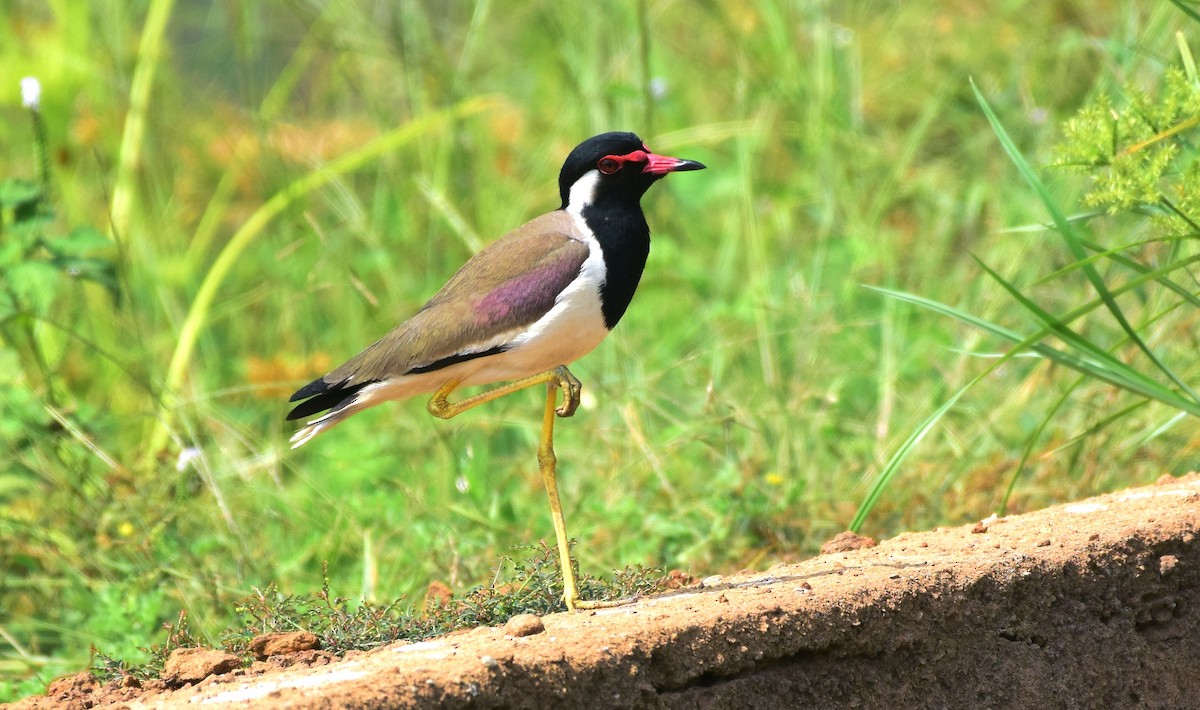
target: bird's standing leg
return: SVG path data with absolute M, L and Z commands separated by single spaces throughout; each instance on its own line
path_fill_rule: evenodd
M 552 370 L 513 382 L 454 403 L 447 398 L 460 384 L 456 381 L 449 382 L 437 391 L 427 404 L 428 411 L 439 418 L 448 419 L 476 406 L 528 387 L 543 383 L 547 383 L 547 396 L 542 429 L 537 455 L 540 472 L 548 495 L 560 559 L 560 566 L 564 587 L 564 601 L 570 611 L 580 606 L 590 606 L 579 599 L 569 548 L 569 543 L 556 482 L 556 459 L 553 449 L 553 428 L 555 415 L 565 417 L 573 415 L 579 404 L 581 384 L 564 365 Z M 564 392 L 563 406 L 556 408 L 558 388 Z
M 556 413 L 563 417 L 562 408 L 556 409 L 557 389 L 564 390 L 564 407 L 568 406 L 567 399 L 573 397 L 578 400 L 580 383 L 563 367 L 566 376 L 558 380 L 552 379 L 547 383 L 547 397 L 544 411 L 542 431 L 537 456 L 539 467 L 548 496 L 560 559 L 560 566 L 564 587 L 564 600 L 569 610 L 607 608 L 623 605 L 635 601 L 636 597 L 604 601 L 580 600 L 569 548 L 569 540 L 558 492 L 556 478 L 556 458 L 553 448 L 553 431 Z
M 553 432 L 556 410 L 557 390 L 558 384 L 552 381 L 547 384 L 547 395 L 537 456 L 539 468 L 550 504 L 552 521 L 556 537 L 560 560 L 560 567 L 564 588 L 564 600 L 569 611 L 575 610 L 579 597 L 569 547 L 569 540 L 566 529 L 556 482 L 556 458 L 553 448 Z

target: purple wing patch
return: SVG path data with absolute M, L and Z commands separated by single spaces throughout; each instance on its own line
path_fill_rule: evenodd
M 557 253 L 530 271 L 519 275 L 499 285 L 475 303 L 475 323 L 482 328 L 504 330 L 535 322 L 553 307 L 558 296 L 579 274 L 581 266 L 587 255 L 586 248 L 580 251 Z

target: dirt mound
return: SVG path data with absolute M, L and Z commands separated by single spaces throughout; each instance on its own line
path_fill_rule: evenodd
M 972 526 L 901 535 L 871 547 L 827 554 L 797 565 L 778 565 L 764 574 L 708 579 L 700 586 L 614 609 L 547 616 L 540 621 L 524 619 L 521 636 L 504 628 L 482 628 L 426 642 L 388 647 L 332 663 L 252 674 L 244 668 L 179 689 L 86 686 L 80 679 L 60 681 L 59 693 L 23 701 L 22 707 L 97 706 L 110 701 L 131 707 L 195 704 L 217 707 L 256 703 L 273 706 L 603 707 L 992 706 L 1096 706 L 1187 707 L 1200 695 L 1200 543 L 1200 479 L 1194 475 L 1020 516 L 985 520 Z

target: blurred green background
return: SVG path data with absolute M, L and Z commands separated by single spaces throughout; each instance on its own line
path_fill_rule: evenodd
M 589 574 L 640 563 L 705 575 L 804 557 L 847 525 L 886 461 L 932 412 L 1008 347 L 975 329 L 863 288 L 864 283 L 918 294 L 1029 331 L 1011 298 L 982 272 L 973 255 L 1015 281 L 1030 283 L 1073 261 L 1058 240 L 1035 228 L 1047 214 L 1005 155 L 971 90 L 972 79 L 1034 166 L 1047 167 L 1064 121 L 1102 92 L 1119 95 L 1126 84 L 1154 92 L 1196 25 L 1172 4 L 1081 0 L 916 3 L 811 1 L 437 2 L 13 2 L 0 3 L 0 180 L 39 181 L 34 121 L 21 103 L 19 78 L 39 78 L 50 182 L 36 221 L 23 214 L 10 182 L 0 243 L 9 301 L 0 301 L 0 700 L 39 690 L 54 675 L 87 667 L 90 647 L 133 658 L 185 607 L 197 632 L 216 640 L 229 622 L 231 601 L 273 581 L 287 594 L 319 589 L 326 561 L 333 592 L 355 598 L 421 600 L 433 580 L 461 592 L 488 579 L 510 546 L 553 537 L 534 455 L 542 394 L 527 391 L 444 423 L 427 416 L 423 399 L 371 409 L 293 453 L 285 398 L 411 314 L 479 247 L 558 203 L 556 179 L 563 157 L 579 140 L 606 130 L 635 130 L 655 151 L 700 160 L 710 169 L 664 180 L 643 201 L 655 242 L 632 309 L 603 346 L 571 368 L 585 385 L 584 407 L 557 428 L 560 484 L 578 562 Z M 1161 405 L 1131 408 L 1128 395 L 1037 359 L 1011 359 L 966 394 L 910 455 L 862 526 L 872 536 L 978 519 L 997 509 L 1015 475 L 1012 512 L 1195 469 L 1197 426 Z M 1195 311 L 1178 311 L 1155 342 L 1193 370 Z M 1042 169 L 1057 200 L 1073 213 L 1089 181 L 1061 170 Z M 3 257 L 25 224 L 80 259 L 65 268 L 49 246 Z M 1039 284 L 1042 303 L 1075 304 L 1087 288 L 1081 278 Z M 1136 214 L 1093 223 L 1095 241 L 1130 242 Z

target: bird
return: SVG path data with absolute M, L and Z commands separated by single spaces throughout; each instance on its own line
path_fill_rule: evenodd
M 568 611 L 590 605 L 578 595 L 558 490 L 552 437 L 555 417 L 571 417 L 578 407 L 582 385 L 566 366 L 593 350 L 620 321 L 633 297 L 648 258 L 651 236 L 640 202 L 647 189 L 670 173 L 706 169 L 702 163 L 653 153 L 634 132 L 607 132 L 584 140 L 567 155 L 558 176 L 560 207 L 529 221 L 476 253 L 411 317 L 340 366 L 296 391 L 288 401 L 298 402 L 285 419 L 311 418 L 289 439 L 294 449 L 357 413 L 384 402 L 431 394 L 426 410 L 445 420 L 486 402 L 529 387 L 546 384 L 547 392 L 537 459 L 550 504 Z M 448 398 L 461 387 L 506 384 L 454 402 Z

